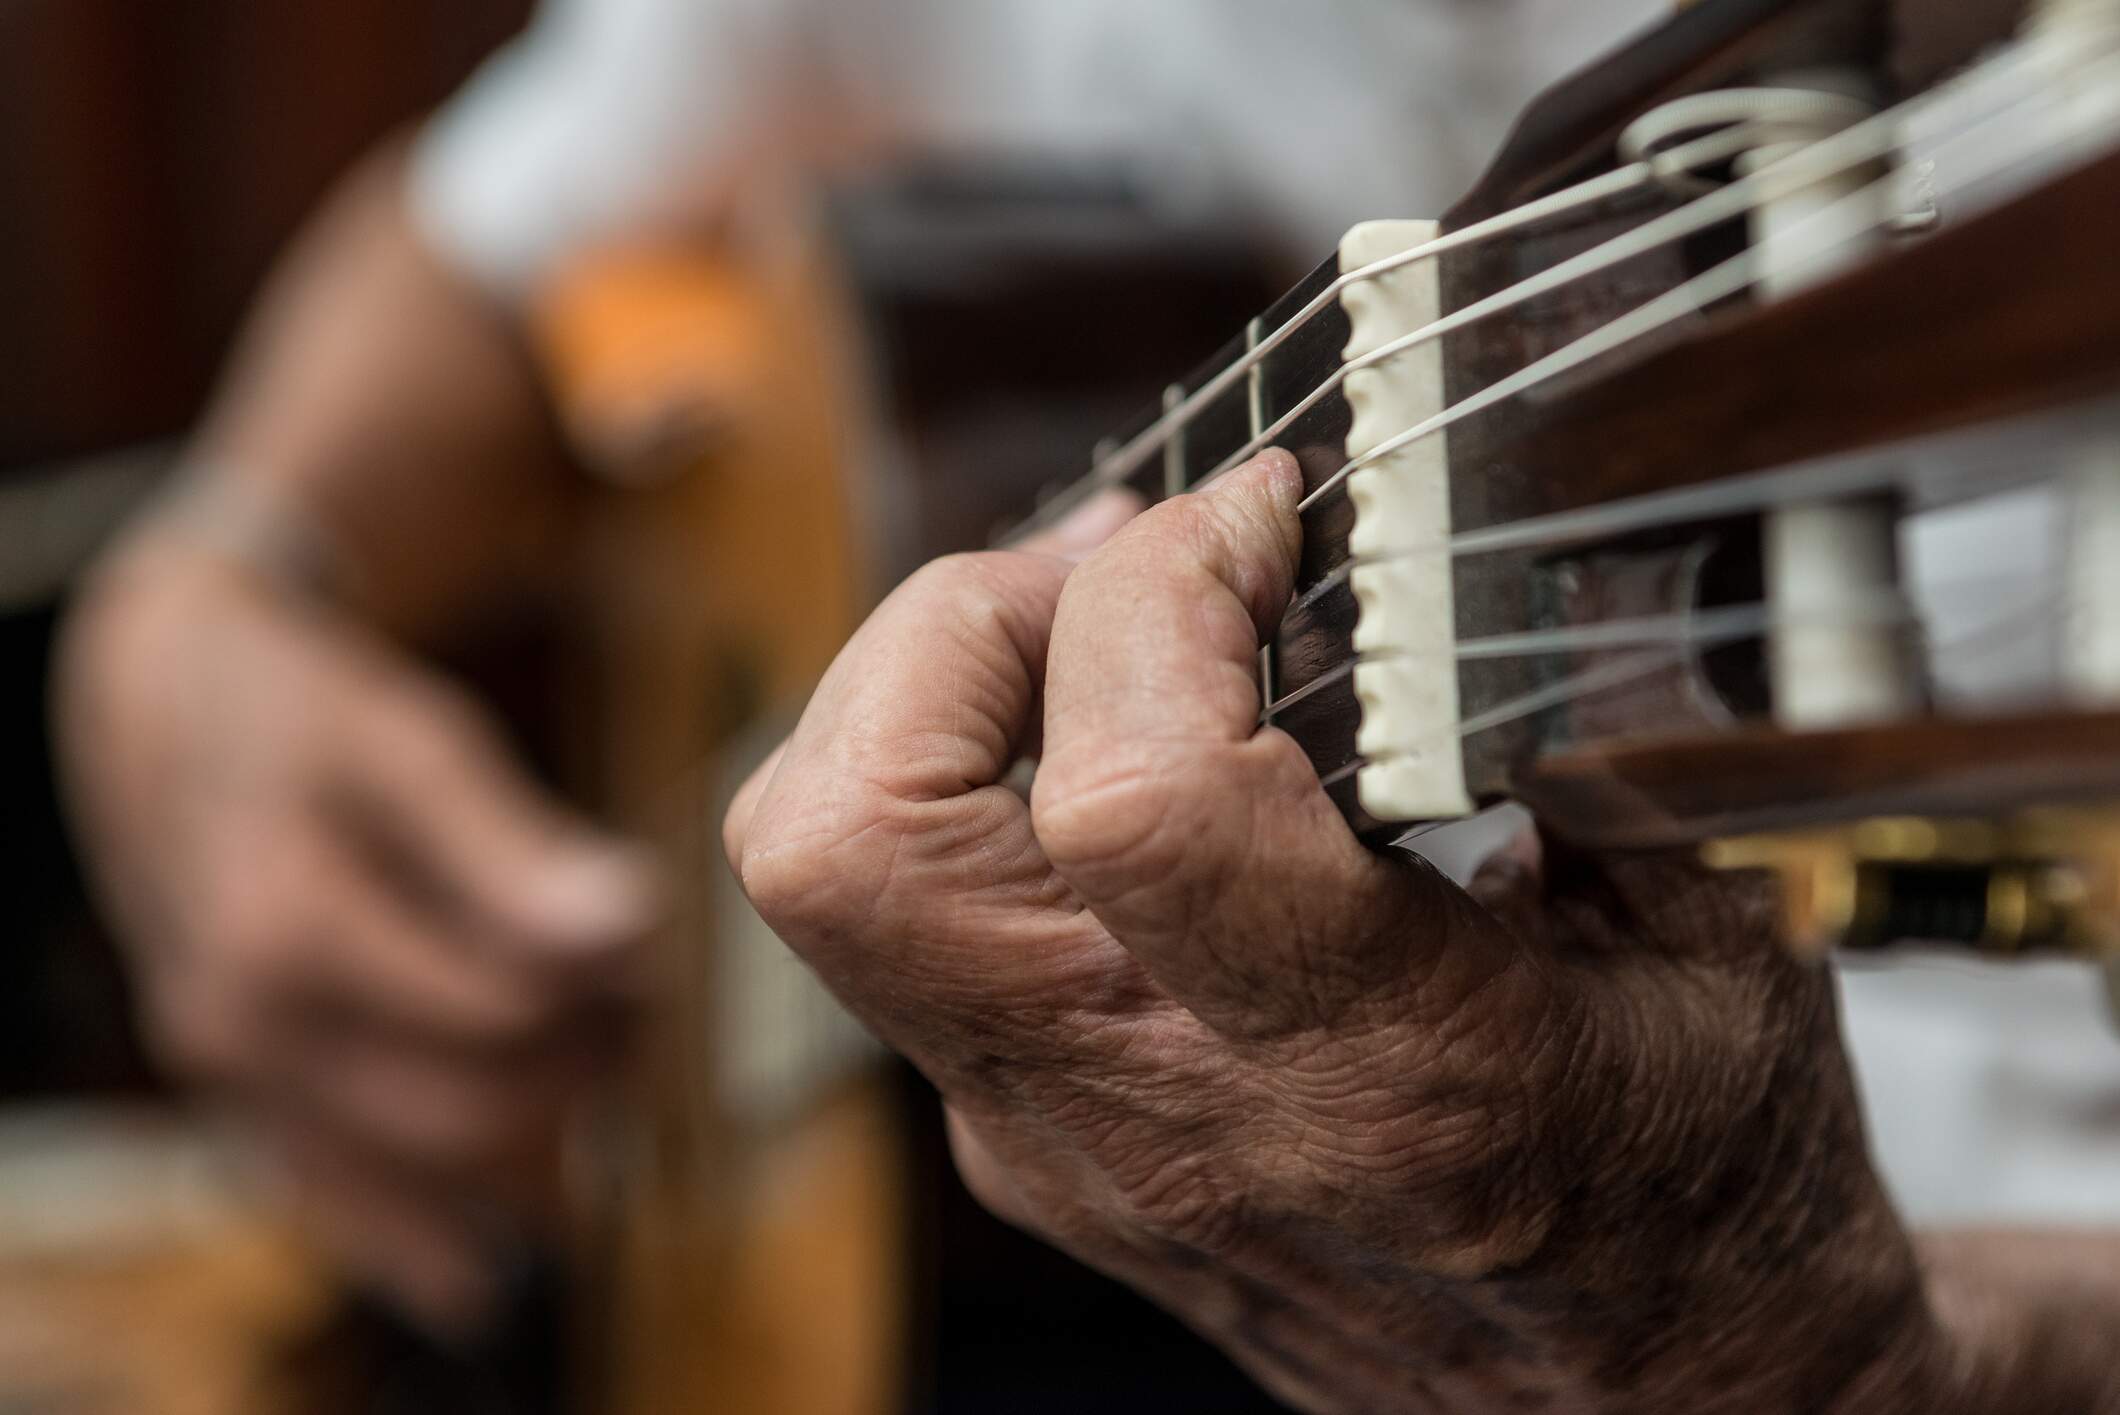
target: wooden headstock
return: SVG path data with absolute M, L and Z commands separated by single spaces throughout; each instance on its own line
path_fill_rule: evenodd
M 2110 948 L 2120 919 L 2091 920 L 2105 840 L 2083 811 L 2120 798 L 2120 680 L 2104 562 L 2120 552 L 2120 15 L 2105 0 L 1993 0 L 1953 7 L 1867 0 L 1707 0 L 1535 104 L 1485 178 L 1434 232 L 1405 236 L 1395 264 L 1372 249 L 1327 266 L 1108 448 L 1092 481 L 1123 480 L 1153 498 L 1209 478 L 1265 438 L 1295 450 L 1312 486 L 1300 591 L 1262 667 L 1267 720 L 1297 737 L 1356 827 L 1382 843 L 1425 818 L 1508 797 L 1526 801 L 1551 830 L 1603 848 L 1666 847 L 1784 831 L 1807 861 L 1829 846 L 1866 880 L 2036 879 L 2041 922 L 2000 929 L 2001 894 L 1956 932 Z M 1934 694 L 1932 648 L 1898 554 L 1910 518 L 2036 483 L 2067 499 L 2079 535 L 2039 627 L 2073 629 L 2063 672 L 2002 710 Z M 1897 911 L 1889 898 L 1813 934 L 1942 927 L 1941 914 Z M 1990 848 L 1914 858 L 1904 841 L 1978 837 Z M 1716 856 L 1767 862 L 1771 840 Z M 1882 835 L 1902 843 L 1874 861 L 1863 852 Z

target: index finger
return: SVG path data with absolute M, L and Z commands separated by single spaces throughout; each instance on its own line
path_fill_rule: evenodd
M 935 1074 L 955 1075 L 959 1053 L 1037 1050 L 1054 1009 L 1080 1004 L 1079 987 L 1100 961 L 1081 952 L 1091 925 L 1056 886 L 1021 799 L 1003 783 L 1037 721 L 1051 619 L 1070 566 L 1047 556 L 1002 552 L 944 558 L 915 575 L 872 616 L 829 671 L 744 821 L 729 825 L 732 863 L 759 914 L 873 1030 Z
M 1292 456 L 1268 453 L 1206 492 L 1177 498 L 1144 514 L 1075 572 L 1062 599 L 1053 633 L 1044 756 L 1033 799 L 1040 841 L 1058 874 L 1164 987 L 1212 1025 L 1233 1031 L 1278 1031 L 1314 1020 L 1301 1013 L 1379 991 L 1378 983 L 1405 976 L 1405 953 L 1470 908 L 1439 876 L 1365 850 L 1328 799 L 1307 757 L 1288 735 L 1259 723 L 1258 650 L 1289 602 L 1301 548 L 1301 474 Z

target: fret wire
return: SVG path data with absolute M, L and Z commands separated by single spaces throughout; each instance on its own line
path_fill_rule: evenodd
M 1228 392 L 1255 362 L 1279 347 L 1350 288 L 1423 260 L 1481 243 L 1523 227 L 1643 188 L 1666 168 L 1651 160 L 1628 165 L 1418 246 L 1341 275 L 1243 357 L 1222 370 L 1159 421 L 1126 443 L 1097 473 L 1107 485 L 1135 471 L 1167 434 Z
M 1364 658 L 1350 658 L 1296 690 L 1279 698 L 1268 701 L 1261 711 L 1259 721 L 1264 723 L 1331 686 L 1351 676 L 1360 662 L 1374 661 L 1375 655 Z
M 1611 269 L 1750 211 L 1757 203 L 1758 183 L 1772 174 L 1765 169 L 1754 177 L 1730 184 L 1565 261 L 1403 335 L 1358 358 L 1344 362 L 1269 427 L 1253 427 L 1251 439 L 1215 467 L 1197 486 L 1208 486 L 1264 450 L 1306 414 L 1344 386 L 1349 376 L 1516 308 L 1577 281 Z M 1755 126 L 1748 124 L 1714 134 L 1665 155 L 1675 170 L 1685 170 L 1753 146 Z M 1869 158 L 1855 156 L 1844 165 L 1854 165 Z
M 1252 359 L 1248 377 L 1247 398 L 1248 430 L 1250 437 L 1255 440 L 1261 436 L 1264 423 L 1264 392 L 1265 358 Z M 1246 324 L 1245 335 L 1247 357 L 1258 349 L 1261 336 L 1262 317 L 1255 317 Z
M 1380 277 L 1414 263 L 1473 246 L 1570 211 L 1622 196 L 1649 185 L 1663 171 L 1671 170 L 1666 158 L 1628 165 L 1342 275 L 1261 340 L 1246 355 L 1228 365 L 1145 430 L 1094 460 L 1091 474 L 1067 486 L 1007 537 L 1012 540 L 1047 526 L 1101 490 L 1117 484 L 1139 469 L 1167 438 L 1246 377 L 1254 363 L 1270 355 L 1354 285 Z
M 1181 424 L 1163 444 L 1163 486 L 1165 499 L 1183 494 L 1186 489 L 1187 479 L 1185 467 L 1186 443 L 1186 427 Z M 1186 396 L 1183 384 L 1173 383 L 1164 389 L 1163 404 L 1166 413 L 1182 404 Z

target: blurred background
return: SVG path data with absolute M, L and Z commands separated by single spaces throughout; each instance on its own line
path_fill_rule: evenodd
M 376 1336 L 348 1326 L 322 1341 L 341 1312 L 321 1278 L 224 1184 L 220 1161 L 146 1063 L 134 1032 L 124 973 L 86 898 L 55 804 L 44 698 L 54 619 L 70 576 L 165 472 L 203 403 L 261 276 L 328 186 L 376 138 L 432 107 L 528 15 L 526 0 L 377 0 L 321 6 L 214 0 L 172 6 L 113 0 L 13 0 L 0 7 L 0 178 L 10 195 L 0 216 L 0 706 L 1 896 L 8 900 L 0 974 L 0 1409 L 31 1411 L 322 1409 L 329 1364 L 362 1364 L 358 1347 Z
M 41 1415 L 629 1409 L 1072 1409 L 1094 1394 L 1110 1409 L 1268 1408 L 1236 1374 L 1159 1315 L 979 1216 L 949 1174 L 927 1096 L 832 1021 L 776 1024 L 819 1009 L 727 898 L 691 902 L 686 940 L 718 961 L 681 990 L 679 1035 L 713 1032 L 712 1059 L 645 1103 L 667 1151 L 691 1154 L 703 1129 L 721 1146 L 707 1176 L 596 1207 L 577 1252 L 532 1254 L 512 1281 L 504 1321 L 472 1342 L 441 1340 L 345 1281 L 239 1173 L 237 1149 L 159 1073 L 142 1044 L 122 953 L 89 901 L 56 796 L 47 700 L 56 622 L 71 585 L 120 524 L 167 481 L 268 268 L 332 183 L 375 142 L 431 109 L 527 18 L 528 0 L 372 0 L 320 7 L 253 0 L 8 0 L 0 11 L 0 392 L 0 797 L 7 821 L 0 965 L 0 1409 Z M 646 659 L 699 657 L 676 700 L 713 700 L 645 757 L 606 771 L 598 745 L 636 724 L 581 683 L 579 658 L 528 614 L 462 636 L 449 651 L 485 676 L 546 778 L 605 815 L 628 815 L 622 782 L 710 748 L 731 754 L 681 811 L 695 866 L 712 858 L 698 831 L 871 587 L 935 550 L 976 541 L 1035 488 L 1083 465 L 1090 435 L 1114 425 L 1259 307 L 1293 268 L 1243 239 L 1140 219 L 1125 183 L 1101 171 L 975 169 L 877 174 L 836 188 L 814 226 L 831 231 L 832 294 L 860 315 L 859 351 L 894 411 L 829 454 L 862 464 L 871 516 L 795 552 L 866 565 L 822 576 L 837 595 L 790 659 L 729 646 L 645 649 Z M 698 388 L 703 362 L 660 312 L 698 296 L 712 326 L 720 298 L 660 246 L 559 292 L 552 319 L 587 365 L 578 430 L 599 470 L 711 457 L 727 418 Z M 867 1374 L 804 1397 L 802 1368 L 838 1355 Z M 1137 331 L 1084 377 L 1081 356 L 1116 318 Z M 614 542 L 629 565 L 642 556 L 620 513 Z M 790 1100 L 790 1072 L 828 1077 Z
M 1376 216 L 1440 211 L 1469 187 L 1529 97 L 1632 30 L 1668 0 L 902 0 L 840 9 L 785 0 L 556 0 L 534 46 L 489 73 L 422 150 L 409 187 L 386 161 L 339 204 L 267 343 L 197 443 L 217 383 L 274 262 L 352 165 L 455 91 L 530 18 L 531 0 L 0 0 L 0 1415 L 1272 1412 L 1276 1407 L 1174 1321 L 982 1214 L 956 1184 L 932 1096 L 846 1019 L 745 906 L 720 859 L 718 820 L 864 611 L 911 566 L 980 543 L 1043 493 L 1080 473 L 1105 435 L 1141 427 L 1192 369 L 1331 251 L 1340 231 Z M 612 833 L 652 846 L 670 881 L 665 913 L 636 928 L 649 947 L 647 1003 L 577 1096 L 501 1052 L 504 1089 L 551 1111 L 552 1145 L 418 1177 L 475 1238 L 496 1301 L 475 1324 L 407 1302 L 400 1255 L 357 1224 L 290 1222 L 289 1169 L 167 1073 L 148 981 L 190 951 L 244 959 L 207 909 L 204 928 L 173 901 L 276 902 L 271 943 L 362 910 L 377 899 L 306 898 L 274 873 L 275 829 L 314 826 L 321 783 L 357 791 L 394 779 L 401 799 L 334 828 L 378 893 L 428 924 L 450 900 L 435 826 L 473 775 L 426 779 L 371 742 L 279 730 L 329 720 L 377 683 L 436 709 L 443 667 L 499 724 L 498 758 L 521 756 L 519 808 L 538 787 Z M 1853 1048 L 1888 1179 L 1911 1220 L 2110 1221 L 2118 1080 L 2093 991 L 2076 970 L 2027 971 L 2010 1006 L 1957 965 L 1891 974 L 1850 971 Z M 55 736 L 50 707 L 63 610 L 138 510 L 177 547 L 110 620 L 91 704 Z M 601 1062 L 618 1008 L 587 986 L 545 1041 Z M 295 508 L 343 538 L 323 553 L 252 530 Z M 1947 560 L 1992 554 L 1991 516 L 1960 525 Z M 382 1109 L 415 1112 L 432 1097 L 385 1086 Z M 295 1050 L 250 1059 L 268 1087 Z

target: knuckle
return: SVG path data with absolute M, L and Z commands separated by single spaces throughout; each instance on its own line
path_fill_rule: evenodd
M 757 822 L 733 863 L 741 887 L 754 908 L 769 923 L 776 924 L 796 909 L 806 895 L 808 880 L 801 859 L 783 839 L 777 821 Z
M 831 845 L 828 833 L 798 831 L 784 837 L 771 833 L 747 846 L 737 868 L 742 887 L 760 916 L 782 937 L 802 937 L 833 930 L 844 920 L 848 883 L 845 873 L 830 866 Z
M 1023 569 L 1028 559 L 1016 551 L 959 552 L 930 562 L 910 579 L 905 592 L 911 605 L 920 610 L 919 620 L 972 660 L 991 664 L 998 646 L 1024 640 L 1027 617 L 1043 611 L 1033 610 Z
M 762 918 L 786 940 L 799 945 L 823 942 L 860 923 L 875 921 L 892 892 L 908 827 L 894 816 L 894 803 L 851 786 L 838 800 L 780 804 L 759 813 L 736 869 L 746 895 Z
M 311 843 L 295 844 L 291 836 L 257 850 L 235 866 L 222 871 L 212 883 L 200 927 L 194 930 L 197 951 L 255 986 L 278 986 L 303 969 L 319 918 L 328 915 L 338 883 L 321 847 Z
M 946 555 L 928 562 L 912 575 L 907 582 L 907 594 L 922 600 L 933 599 L 958 601 L 970 596 L 984 596 L 998 589 L 998 571 L 1014 557 L 1008 552 L 986 551 L 967 551 Z
M 1188 831 L 1183 816 L 1184 799 L 1165 769 L 1143 762 L 1088 762 L 1088 753 L 1070 753 L 1066 759 L 1042 763 L 1032 796 L 1032 827 L 1054 866 L 1074 876 L 1115 873 L 1153 878 L 1165 875 L 1182 863 Z

